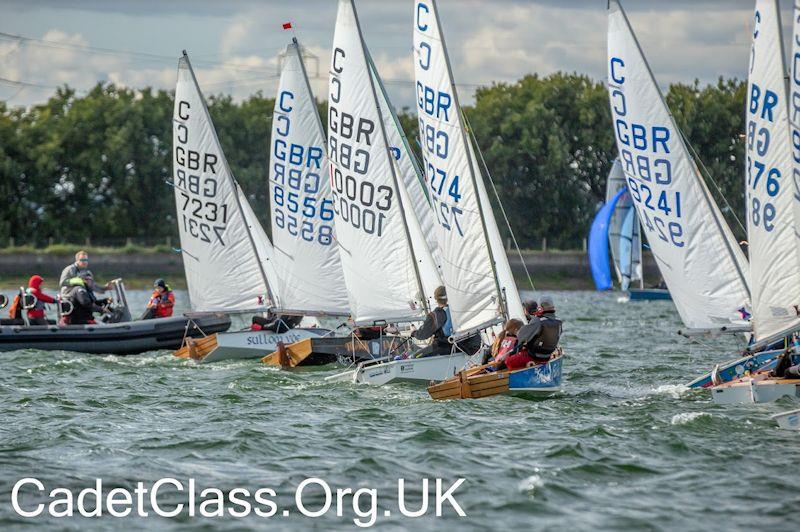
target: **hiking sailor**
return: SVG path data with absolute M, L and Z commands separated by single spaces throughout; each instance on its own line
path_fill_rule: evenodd
M 410 335 L 417 340 L 424 340 L 431 339 L 430 344 L 411 356 L 417 358 L 450 354 L 455 349 L 471 355 L 482 349 L 482 341 L 479 333 L 460 340 L 457 345 L 450 342 L 450 337 L 454 331 L 445 286 L 439 286 L 433 291 L 437 306 L 433 311 L 429 313 L 420 328 Z
M 68 282 L 76 277 L 80 277 L 86 280 L 87 288 L 93 292 L 102 292 L 111 288 L 111 283 L 101 286 L 95 283 L 91 272 L 88 268 L 89 262 L 89 257 L 86 251 L 81 250 L 76 253 L 75 258 L 75 262 L 65 267 L 60 277 L 59 284 L 62 294 L 66 294 L 69 288 Z

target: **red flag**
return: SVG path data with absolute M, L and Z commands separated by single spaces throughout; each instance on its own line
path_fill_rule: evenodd
M 282 26 L 284 30 L 290 29 L 292 28 L 292 24 L 290 22 L 286 22 L 285 24 L 284 22 Z

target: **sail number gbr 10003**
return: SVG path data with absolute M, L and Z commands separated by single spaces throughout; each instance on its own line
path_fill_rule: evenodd
M 216 154 L 194 150 L 188 147 L 190 134 L 187 125 L 191 109 L 190 103 L 182 100 L 178 104 L 178 119 L 175 123 L 175 134 L 176 144 L 174 153 L 175 173 L 174 179 L 178 197 L 179 216 L 183 234 L 205 244 L 216 242 L 223 246 L 225 245 L 223 238 L 229 214 L 227 204 L 218 199 L 218 183 L 216 175 L 222 163 Z

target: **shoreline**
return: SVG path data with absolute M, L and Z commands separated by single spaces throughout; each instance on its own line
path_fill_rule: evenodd
M 121 277 L 128 289 L 149 289 L 156 278 L 164 278 L 174 289 L 185 289 L 186 285 L 181 254 L 174 252 L 165 252 L 155 249 L 133 251 L 128 248 L 105 248 L 94 252 L 89 248 L 91 269 L 97 279 L 102 282 Z M 594 290 L 586 251 L 550 251 L 524 250 L 521 258 L 515 251 L 508 254 L 509 262 L 520 290 L 531 290 L 522 261 L 530 272 L 536 291 L 547 290 Z M 46 250 L 0 250 L 0 289 L 13 290 L 21 286 L 27 286 L 27 279 L 34 274 L 44 276 L 46 287 L 55 288 L 62 269 L 73 261 L 73 252 L 63 252 L 63 247 L 57 252 Z M 645 285 L 654 284 L 660 277 L 655 263 L 650 253 L 644 253 Z

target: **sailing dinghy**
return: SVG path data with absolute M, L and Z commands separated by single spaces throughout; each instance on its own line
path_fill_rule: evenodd
M 800 162 L 793 154 L 792 136 L 800 135 L 795 107 L 791 121 L 789 115 L 789 98 L 785 81 L 785 64 L 779 6 L 775 0 L 758 0 L 755 5 L 746 108 L 746 201 L 752 296 L 753 350 L 768 348 L 774 341 L 788 343 L 785 339 L 800 329 L 800 248 L 800 241 L 797 237 L 800 218 L 800 205 L 796 200 L 796 184 L 791 177 L 800 171 Z M 740 375 L 736 380 L 711 387 L 713 401 L 718 403 L 769 402 L 785 395 L 800 398 L 800 380 L 771 378 L 767 372 L 774 364 L 774 357 L 786 350 L 797 364 L 800 360 L 795 348 L 784 348 L 759 354 L 763 358 L 774 355 L 757 373 Z M 800 54 L 800 22 L 797 18 L 800 11 L 795 5 L 793 54 Z M 792 102 L 800 99 L 800 81 L 795 60 L 791 84 Z
M 447 290 L 455 340 L 481 334 L 513 317 L 525 321 L 524 310 L 505 251 L 476 155 L 477 149 L 470 140 L 460 105 L 435 0 L 421 0 L 416 3 L 413 23 L 414 57 L 418 114 L 426 181 L 435 216 L 438 222 L 436 234 L 441 255 L 442 275 Z M 557 355 L 545 364 L 524 369 L 514 374 L 530 391 L 552 393 L 560 388 L 562 357 Z
M 363 39 L 355 6 L 351 0 L 340 0 L 334 37 L 329 87 L 328 145 L 337 237 L 353 319 L 358 326 L 407 325 L 423 320 L 430 309 L 434 290 L 442 283 L 432 241 L 422 228 L 432 226 L 432 214 L 406 141 Z M 422 358 L 404 358 L 421 349 L 406 327 L 405 334 L 381 337 L 365 342 L 356 340 L 362 349 L 366 349 L 377 359 L 362 363 L 352 370 L 332 376 L 327 380 L 374 384 L 384 384 L 397 380 L 425 382 L 450 376 L 462 368 L 469 359 L 468 354 L 455 350 L 451 355 Z
M 749 306 L 748 263 L 705 183 L 665 102 L 621 5 L 615 0 L 610 2 L 608 33 L 608 87 L 612 117 L 619 155 L 627 186 L 652 252 L 688 334 L 712 334 L 750 330 L 742 315 Z M 719 378 L 730 380 L 743 359 L 739 358 L 720 367 Z M 707 374 L 690 385 L 698 387 L 711 381 Z
M 280 309 L 279 281 L 274 259 L 275 251 L 229 168 L 186 52 L 179 60 L 173 123 L 174 189 L 184 265 L 192 310 L 231 313 L 260 313 L 269 309 Z M 315 327 L 299 327 L 282 333 L 249 330 L 221 333 L 198 340 L 189 340 L 175 355 L 181 358 L 191 358 L 204 363 L 223 360 L 262 357 L 276 350 L 279 343 L 289 344 L 304 339 L 329 334 L 328 330 Z

